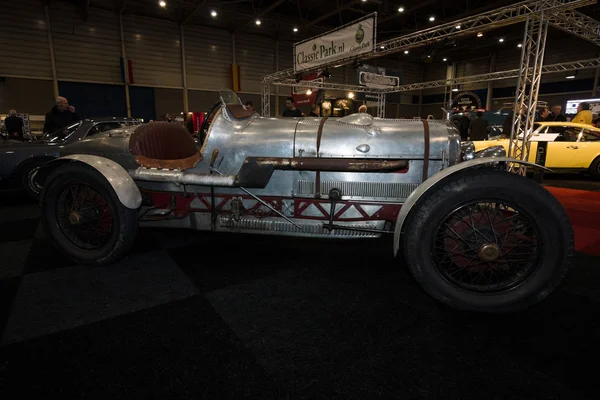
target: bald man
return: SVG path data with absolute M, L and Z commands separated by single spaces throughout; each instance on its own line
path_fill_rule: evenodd
M 361 105 L 358 110 L 359 113 L 367 113 L 367 106 L 365 105 Z
M 64 97 L 58 96 L 55 101 L 55 105 L 46 115 L 43 130 L 44 133 L 51 133 L 81 120 L 81 119 L 75 111 L 74 107 L 69 105 L 68 100 Z

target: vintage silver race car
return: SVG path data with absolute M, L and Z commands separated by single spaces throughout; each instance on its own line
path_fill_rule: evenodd
M 43 166 L 34 177 L 43 188 L 41 207 L 45 227 L 58 248 L 78 263 L 100 265 L 114 262 L 124 256 L 133 244 L 139 226 L 186 228 L 200 230 L 347 239 L 393 236 L 394 255 L 403 255 L 409 269 L 424 290 L 443 303 L 459 309 L 492 312 L 506 312 L 525 308 L 543 299 L 557 287 L 565 275 L 573 253 L 573 234 L 569 219 L 559 202 L 538 183 L 503 169 L 504 162 L 519 162 L 502 156 L 491 158 L 475 156 L 472 147 L 462 147 L 457 130 L 449 121 L 379 119 L 363 113 L 339 118 L 265 118 L 245 108 L 233 92 L 221 91 L 206 139 L 200 149 L 182 125 L 160 122 L 114 131 L 67 146 L 62 157 Z

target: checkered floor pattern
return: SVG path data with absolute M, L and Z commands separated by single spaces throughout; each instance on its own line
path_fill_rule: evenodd
M 577 253 L 577 263 L 564 286 L 543 304 L 523 313 L 494 317 L 461 313 L 446 309 L 425 295 L 391 253 L 389 241 L 337 242 L 210 234 L 175 230 L 141 230 L 132 254 L 115 265 L 98 269 L 74 265 L 55 251 L 41 228 L 37 206 L 14 202 L 0 207 L 0 386 L 3 399 L 9 400 L 34 395 L 59 395 L 65 399 L 393 399 L 588 399 L 597 398 L 596 360 L 600 354 L 600 259 Z

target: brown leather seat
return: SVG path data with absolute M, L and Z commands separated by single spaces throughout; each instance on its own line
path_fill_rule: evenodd
M 136 163 L 147 168 L 175 169 L 179 169 L 183 170 L 193 168 L 202 158 L 200 151 L 197 147 L 195 142 L 190 134 L 182 125 L 164 122 L 154 122 L 144 125 L 142 125 L 135 130 L 131 136 L 129 144 L 130 152 L 136 156 Z

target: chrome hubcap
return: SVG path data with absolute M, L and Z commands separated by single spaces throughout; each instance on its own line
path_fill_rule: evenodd
M 81 222 L 81 218 L 80 214 L 74 211 L 69 214 L 69 222 L 74 225 L 77 225 Z

